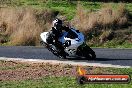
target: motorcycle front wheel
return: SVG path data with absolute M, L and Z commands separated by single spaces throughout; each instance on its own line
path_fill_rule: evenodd
M 78 47 L 77 54 L 77 55 L 85 57 L 87 59 L 96 59 L 96 55 L 94 51 L 86 44 L 85 43 L 83 44 L 82 45 Z
M 93 52 L 88 52 L 90 53 L 86 53 L 84 56 L 87 58 L 92 59 L 96 59 L 96 54 Z

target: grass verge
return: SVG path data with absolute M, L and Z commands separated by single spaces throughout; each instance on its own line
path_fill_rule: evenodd
M 1 87 L 2 88 L 130 88 L 132 87 L 132 83 L 128 84 L 92 84 L 78 85 L 76 82 L 76 78 L 72 77 L 46 77 L 41 79 L 35 80 L 30 80 L 20 81 L 8 82 L 4 82 L 0 83 Z
M 0 88 L 131 88 L 132 86 L 132 82 L 129 83 L 131 84 L 89 84 L 81 85 L 77 84 L 76 75 L 77 71 L 74 70 L 77 69 L 77 65 L 76 67 L 69 65 L 64 65 L 60 64 L 58 65 L 54 65 L 42 63 L 31 63 L 23 62 L 5 61 L 0 61 L 0 65 L 2 68 L 2 65 L 4 69 L 0 69 Z M 99 67 L 85 66 L 84 68 L 90 69 L 86 71 L 89 74 L 129 74 L 132 78 L 132 68 L 107 68 Z M 63 70 L 63 72 L 61 71 L 62 75 L 55 75 L 60 72 L 60 70 Z M 33 75 L 34 78 L 30 78 L 30 74 L 31 76 L 32 74 L 36 74 L 38 75 Z M 3 74 L 7 76 L 6 77 L 2 79 Z M 17 74 L 13 79 L 13 76 L 16 72 Z M 9 68 L 9 66 L 13 66 L 15 68 Z M 75 74 L 71 73 L 73 71 L 73 69 Z M 17 77 L 17 75 L 21 76 L 23 77 Z M 48 72 L 48 75 L 44 75 L 42 74 L 47 74 Z M 20 65 L 22 66 L 18 67 L 16 67 Z M 34 71 L 30 70 L 33 69 L 34 69 Z M 27 69 L 26 71 L 25 73 L 25 69 Z M 47 73 L 44 72 L 45 70 Z M 66 74 L 62 73 L 65 72 Z M 24 74 L 23 72 L 21 71 L 24 71 Z M 7 74 L 10 73 L 12 74 Z M 18 70 L 19 68 L 19 72 Z M 26 77 L 27 75 L 27 79 Z M 43 73 L 42 71 L 43 70 Z M 22 72 L 22 75 L 21 73 Z M 55 74 L 52 74 L 53 73 Z M 16 77 L 18 78 L 15 78 Z

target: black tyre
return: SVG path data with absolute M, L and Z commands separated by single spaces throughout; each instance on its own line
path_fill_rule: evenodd
M 86 54 L 86 58 L 95 59 L 96 59 L 96 57 L 95 53 L 89 53 L 88 56 Z
M 87 59 L 96 59 L 96 55 L 94 51 L 86 44 L 85 43 L 79 47 L 78 48 L 77 55 L 85 57 Z
M 86 78 L 83 76 L 78 76 L 77 79 L 77 83 L 80 84 L 85 84 L 86 82 Z

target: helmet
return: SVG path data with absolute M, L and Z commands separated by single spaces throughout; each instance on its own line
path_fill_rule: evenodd
M 58 19 L 55 19 L 52 23 L 53 27 L 56 29 L 61 29 L 62 25 L 62 20 Z

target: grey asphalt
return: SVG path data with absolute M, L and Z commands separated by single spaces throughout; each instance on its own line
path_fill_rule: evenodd
M 95 63 L 110 64 L 115 65 L 128 66 L 132 66 L 132 49 L 113 49 L 103 48 L 105 49 L 99 48 L 94 48 L 93 50 L 95 51 L 97 58 L 94 60 L 84 60 L 77 58 L 79 59 L 68 58 L 70 59 L 61 59 L 55 56 L 49 51 L 45 48 L 44 47 L 40 47 L 24 46 L 0 46 L 0 57 L 15 58 L 33 59 L 52 60 L 58 60 L 62 61 L 69 60 L 75 62 L 82 62 Z

